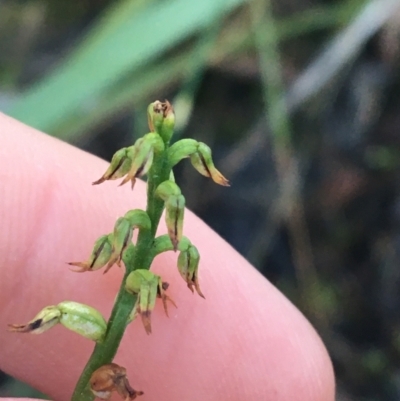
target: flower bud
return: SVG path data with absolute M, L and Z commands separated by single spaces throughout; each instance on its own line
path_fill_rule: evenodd
M 90 339 L 97 342 L 101 342 L 104 338 L 107 328 L 107 323 L 101 313 L 92 307 L 87 305 L 71 301 L 64 301 L 57 305 L 57 306 L 61 313 L 60 322 L 64 327 L 81 335 L 86 338 Z
M 101 314 L 95 309 L 90 306 L 71 301 L 64 301 L 55 306 L 49 306 L 45 308 L 31 321 L 24 325 L 9 325 L 9 331 L 28 333 L 39 334 L 49 329 L 59 323 L 68 329 L 77 333 L 89 339 L 99 342 L 103 340 L 107 327 L 107 323 Z
M 185 200 L 177 184 L 168 180 L 160 184 L 157 188 L 155 192 L 157 196 L 164 200 L 166 209 L 165 218 L 169 236 L 173 245 L 175 252 L 178 248 L 179 242 L 181 240 L 183 231 L 183 222 L 184 216 Z
M 137 300 L 131 319 L 132 321 L 137 314 L 140 314 L 146 333 L 151 334 L 151 311 L 154 309 L 157 297 L 162 298 L 164 309 L 168 317 L 167 305 L 167 301 L 169 301 L 176 306 L 174 302 L 165 294 L 165 290 L 168 286 L 168 284 L 162 282 L 160 277 L 145 269 L 137 269 L 129 274 L 125 283 L 125 288 L 127 292 L 137 295 Z
M 127 174 L 130 169 L 132 164 L 132 160 L 133 146 L 129 147 L 123 148 L 118 151 L 114 154 L 109 167 L 102 177 L 93 183 L 93 185 L 99 184 L 107 180 L 114 180 L 122 177 Z
M 195 169 L 201 174 L 212 179 L 216 183 L 223 186 L 230 186 L 229 182 L 215 167 L 212 159 L 212 155 L 211 150 L 206 144 L 199 142 L 198 146 L 198 150 L 190 156 L 191 162 Z
M 110 363 L 102 366 L 93 373 L 90 379 L 90 388 L 95 396 L 101 399 L 107 400 L 111 397 L 111 393 L 115 391 L 126 401 L 130 401 L 136 399 L 137 396 L 143 395 L 143 392 L 134 390 L 130 385 L 126 375 L 126 369 L 114 363 Z
M 71 262 L 67 264 L 80 268 L 72 271 L 76 272 L 95 271 L 105 266 L 109 261 L 111 257 L 112 253 L 112 248 L 113 234 L 101 236 L 95 243 L 93 250 L 89 258 L 86 262 Z
M 165 143 L 168 143 L 172 137 L 175 124 L 175 116 L 173 108 L 171 104 L 167 101 L 164 102 L 156 101 L 149 105 L 148 110 L 148 121 L 150 130 L 159 134 Z
M 201 142 L 198 142 L 192 139 L 183 139 L 173 144 L 168 150 L 168 159 L 171 167 L 173 167 L 181 160 L 189 156 L 192 164 L 197 171 L 204 176 L 212 178 L 218 185 L 229 186 L 229 182 L 215 167 L 213 162 L 211 149 L 205 144 Z
M 9 331 L 16 332 L 25 333 L 40 334 L 46 331 L 54 326 L 60 321 L 61 313 L 57 306 L 47 306 L 38 313 L 31 321 L 26 324 L 8 324 Z
M 180 252 L 178 259 L 178 269 L 181 276 L 186 282 L 189 289 L 193 292 L 193 285 L 198 295 L 205 298 L 200 289 L 198 279 L 198 267 L 200 259 L 199 253 L 196 247 L 192 245 L 190 245 L 187 250 Z
M 131 242 L 133 233 L 133 229 L 128 219 L 121 217 L 116 222 L 114 228 L 113 234 L 112 253 L 105 270 L 104 274 L 108 272 L 108 270 L 116 263 L 119 267 L 121 262 L 123 253 L 127 248 Z
M 165 203 L 166 212 L 165 217 L 169 236 L 173 245 L 174 251 L 178 250 L 178 246 L 183 234 L 183 224 L 185 203 L 185 199 L 183 195 L 179 195 L 175 196 L 172 196 L 167 199 Z

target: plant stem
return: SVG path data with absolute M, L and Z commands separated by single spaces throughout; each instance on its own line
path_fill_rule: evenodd
M 127 321 L 136 301 L 136 297 L 126 292 L 124 287 L 125 279 L 128 273 L 126 273 L 123 280 L 108 323 L 107 333 L 104 341 L 97 344 L 79 379 L 73 394 L 71 401 L 90 401 L 94 399 L 94 394 L 89 390 L 88 383 L 93 372 L 104 364 L 111 363 L 116 353 L 125 330 Z
M 127 325 L 128 320 L 136 302 L 136 295 L 129 294 L 125 289 L 125 281 L 128 274 L 134 270 L 139 269 L 149 269 L 151 265 L 154 255 L 151 250 L 161 216 L 163 211 L 164 205 L 163 201 L 155 197 L 154 193 L 159 184 L 168 179 L 171 171 L 167 159 L 167 143 L 166 148 L 164 152 L 154 157 L 153 165 L 148 175 L 147 190 L 147 206 L 146 210 L 150 218 L 152 225 L 151 230 L 139 230 L 139 233 L 133 258 L 125 263 L 126 271 L 117 296 L 108 324 L 106 336 L 103 342 L 97 344 L 79 379 L 71 399 L 71 401 L 91 401 L 95 398 L 88 385 L 91 376 L 94 371 L 104 365 L 112 362 L 115 356 Z
M 287 104 L 283 95 L 285 91 L 282 72 L 283 68 L 280 61 L 279 44 L 275 20 L 272 11 L 272 0 L 253 0 L 249 3 L 252 20 L 255 42 L 258 52 L 261 76 L 264 92 L 264 106 L 268 124 L 270 128 L 276 168 L 280 189 L 279 199 L 276 204 L 286 205 L 286 209 L 281 214 L 282 223 L 288 228 L 289 238 L 301 296 L 305 310 L 314 322 L 325 325 L 323 314 L 315 315 L 315 301 L 312 296 L 320 282 L 315 266 L 310 237 L 306 220 L 301 190 L 301 176 L 299 168 L 299 158 L 294 147 Z M 259 260 L 263 258 L 264 249 L 260 251 Z M 261 26 L 267 27 L 262 35 Z

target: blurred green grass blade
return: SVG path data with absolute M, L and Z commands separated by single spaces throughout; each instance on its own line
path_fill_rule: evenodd
M 325 29 L 330 26 L 335 27 L 344 26 L 350 22 L 362 9 L 365 4 L 365 0 L 349 0 L 343 3 L 321 6 L 317 6 L 305 11 L 297 13 L 292 16 L 287 18 L 277 25 L 279 35 L 281 40 L 309 33 L 319 29 Z M 265 26 L 264 31 L 268 30 Z
M 75 56 L 81 53 L 85 53 L 89 49 L 96 46 L 108 36 L 118 29 L 118 26 L 130 21 L 134 16 L 147 6 L 147 7 L 156 0 L 119 0 L 111 5 L 97 20 L 95 24 L 86 36 L 79 47 L 74 51 L 76 52 Z
M 164 92 L 166 86 L 175 85 L 183 80 L 191 79 L 197 68 L 201 68 L 205 61 L 202 55 L 203 50 L 197 46 L 191 46 L 179 53 L 167 58 L 158 59 L 133 73 L 124 79 L 117 82 L 109 89 L 103 92 L 95 107 L 70 115 L 63 125 L 58 127 L 57 132 L 58 137 L 71 140 L 79 136 L 84 132 L 110 118 L 121 109 L 132 106 L 139 106 L 143 102 L 147 102 L 152 95 L 158 97 L 157 93 Z M 301 34 L 306 34 L 315 30 L 339 26 L 354 17 L 355 11 L 348 8 L 327 6 L 322 8 L 308 10 L 278 22 L 278 32 L 280 41 L 288 40 Z M 225 29 L 223 37 L 219 38 L 218 42 L 213 44 L 212 52 L 206 63 L 214 65 L 221 63 L 228 57 L 240 57 L 241 52 L 246 52 L 254 46 L 252 37 L 235 26 Z M 265 26 L 261 28 L 263 35 L 268 34 L 269 27 Z M 206 31 L 202 36 L 207 36 L 210 30 Z
M 189 52 L 167 60 L 163 60 L 163 63 L 155 63 L 136 72 L 133 77 L 123 80 L 104 92 L 100 100 L 96 106 L 85 112 L 79 111 L 70 115 L 64 120 L 63 124 L 58 127 L 56 136 L 65 140 L 70 140 L 77 137 L 94 126 L 112 117 L 116 113 L 125 107 L 136 105 L 147 100 L 148 94 L 154 93 L 157 87 L 161 92 L 164 88 L 167 80 L 169 85 L 174 84 L 184 76 L 193 53 Z
M 41 130 L 53 132 L 71 115 L 84 112 L 86 108 L 91 108 L 102 93 L 127 74 L 141 67 L 186 38 L 204 28 L 222 14 L 230 11 L 236 6 L 241 4 L 245 0 L 205 0 L 194 2 L 183 0 L 171 0 L 171 1 L 151 3 L 146 7 L 132 13 L 132 17 L 112 26 L 107 35 L 102 35 L 102 40 L 92 40 L 91 45 L 81 44 L 85 51 L 78 48 L 57 70 L 24 94 L 20 101 L 13 107 L 9 114 Z
M 39 127 L 64 140 L 73 141 L 78 138 L 86 131 L 110 118 L 124 108 L 133 106 L 140 107 L 169 86 L 191 79 L 197 68 L 205 68 L 204 63 L 218 64 L 228 58 L 246 51 L 254 46 L 252 36 L 247 34 L 247 30 L 238 29 L 236 24 L 224 28 L 224 34 L 216 43 L 208 38 L 213 24 L 211 21 L 201 32 L 199 40 L 211 45 L 213 49 L 211 60 L 201 55 L 205 51 L 198 46 L 187 46 L 178 53 L 176 52 L 168 57 L 156 57 L 151 62 L 147 62 L 137 69 L 129 70 L 120 77 L 114 77 L 112 83 L 101 89 L 96 96 L 88 97 L 84 100 L 85 107 L 72 107 L 64 112 L 56 121 L 51 122 L 50 128 Z M 358 7 L 353 6 L 361 0 L 352 0 L 352 8 L 348 5 L 319 7 L 313 8 L 284 19 L 278 23 L 279 40 L 284 40 L 316 30 L 337 26 L 345 23 L 356 14 Z M 149 0 L 125 0 L 116 4 L 101 17 L 82 43 L 75 51 L 73 57 L 77 59 L 84 56 L 86 52 L 101 45 L 104 40 L 122 25 L 132 20 L 136 14 L 144 9 L 149 4 Z M 47 113 L 46 104 L 33 108 L 38 113 Z M 214 24 L 222 25 L 220 19 L 214 18 Z M 268 33 L 268 27 L 264 26 L 262 30 L 264 35 Z M 13 115 L 27 122 L 23 115 Z M 72 85 L 74 91 L 79 91 L 80 87 Z M 156 5 L 159 0 L 151 0 Z M 13 110 L 18 112 L 19 105 Z M 28 91 L 30 97 L 33 91 Z M 161 54 L 156 56 L 165 56 Z
M 168 57 L 163 57 L 162 60 L 158 59 L 117 82 L 110 88 L 103 92 L 95 107 L 84 113 L 71 115 L 62 126 L 58 127 L 57 136 L 61 138 L 73 140 L 103 121 L 111 118 L 122 109 L 133 106 L 147 110 L 147 104 L 153 100 L 153 96 L 158 96 L 157 92 L 164 92 L 165 88 L 181 81 L 182 87 L 177 97 L 185 96 L 183 92 L 195 92 L 200 80 L 200 77 L 208 64 L 209 60 L 216 45 L 216 40 L 221 27 L 221 19 L 217 19 L 205 32 L 198 36 L 197 43 L 186 47 L 183 51 L 175 53 Z M 147 128 L 147 117 L 145 116 L 145 125 Z M 180 124 L 184 124 L 180 118 Z M 221 47 L 225 48 L 222 42 Z M 224 50 L 229 52 L 229 48 Z M 177 127 L 181 125 L 177 122 Z M 174 98 L 174 102 L 178 99 Z

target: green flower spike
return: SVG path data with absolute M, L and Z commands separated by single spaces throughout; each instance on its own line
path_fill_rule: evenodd
M 211 149 L 205 144 L 201 142 L 198 142 L 192 139 L 183 139 L 173 144 L 168 150 L 168 157 L 171 167 L 173 167 L 180 161 L 185 158 L 190 157 L 191 163 L 198 172 L 204 176 L 211 178 L 216 183 L 223 186 L 230 186 L 229 182 L 216 168 L 213 162 Z
M 172 136 L 175 124 L 175 116 L 173 108 L 171 104 L 167 101 L 164 102 L 156 101 L 149 105 L 148 110 L 148 122 L 150 130 L 159 134 L 165 143 L 169 143 Z
M 68 329 L 77 333 L 86 338 L 99 342 L 103 340 L 107 327 L 107 323 L 101 314 L 95 309 L 90 306 L 71 301 L 64 301 L 57 305 L 44 307 L 29 323 L 20 325 L 14 324 L 9 324 L 9 330 L 13 332 L 40 334 L 59 323 Z
M 93 183 L 93 185 L 97 185 L 102 183 L 107 180 L 113 180 L 121 178 L 127 174 L 131 168 L 132 163 L 132 159 L 134 151 L 134 146 L 130 146 L 132 147 L 123 148 L 118 151 L 114 154 L 109 167 L 102 177 Z
M 169 301 L 176 307 L 175 303 L 171 298 L 167 296 L 165 292 L 168 287 L 168 284 L 162 282 L 161 277 L 154 274 L 148 270 L 144 269 L 139 269 L 130 273 L 126 279 L 125 288 L 129 293 L 136 294 L 138 296 L 134 311 L 132 312 L 130 320 L 133 320 L 138 313 L 141 317 L 147 335 L 151 333 L 151 311 L 154 309 L 157 297 L 161 298 L 162 300 L 165 312 L 168 317 L 167 301 Z
M 71 271 L 78 272 L 95 271 L 105 266 L 109 261 L 111 257 L 112 253 L 112 248 L 113 236 L 114 235 L 110 234 L 101 236 L 95 243 L 93 250 L 89 258 L 86 262 L 71 262 L 67 264 L 80 268 L 77 270 L 73 270 Z
M 185 199 L 181 193 L 181 191 L 177 184 L 168 180 L 160 184 L 154 193 L 165 202 L 165 218 L 169 236 L 173 245 L 174 251 L 177 251 L 179 243 L 182 237 L 183 229 L 183 224 L 185 203 Z
M 102 366 L 92 373 L 90 380 L 90 388 L 94 395 L 100 399 L 107 400 L 111 397 L 111 393 L 115 391 L 126 401 L 131 401 L 137 398 L 138 396 L 143 395 L 143 392 L 134 390 L 129 383 L 126 374 L 126 369 L 114 363 L 110 363 Z
M 193 286 L 197 293 L 203 298 L 205 298 L 200 289 L 198 279 L 198 267 L 200 259 L 199 253 L 196 247 L 190 244 L 186 250 L 180 252 L 178 259 L 178 269 L 181 276 L 185 281 L 189 289 L 194 293 Z

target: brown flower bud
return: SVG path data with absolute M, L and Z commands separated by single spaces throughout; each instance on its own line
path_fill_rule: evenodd
M 100 399 L 107 400 L 111 397 L 111 393 L 115 391 L 126 401 L 131 401 L 137 398 L 138 396 L 143 395 L 143 391 L 137 391 L 132 388 L 126 376 L 126 369 L 114 363 L 110 363 L 102 366 L 93 373 L 90 379 L 90 387 L 93 394 Z

